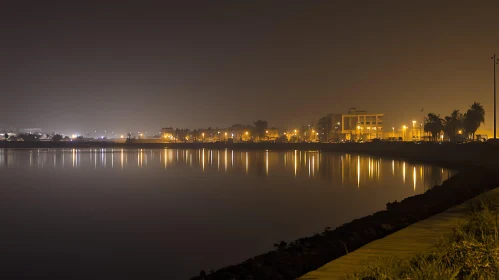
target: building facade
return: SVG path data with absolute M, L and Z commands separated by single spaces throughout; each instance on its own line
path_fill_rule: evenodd
M 343 140 L 352 140 L 357 141 L 362 140 L 366 141 L 371 140 L 377 138 L 383 138 L 383 120 L 384 114 L 372 114 L 365 111 L 359 111 L 355 108 L 351 108 L 348 113 L 341 115 L 341 132 Z

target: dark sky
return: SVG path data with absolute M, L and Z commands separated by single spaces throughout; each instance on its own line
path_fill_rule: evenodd
M 445 115 L 455 108 L 465 110 L 474 100 L 483 103 L 487 113 L 486 128 L 492 129 L 492 63 L 490 56 L 499 52 L 499 1 L 269 1 L 175 1 L 74 1 L 10 1 L 0 2 L 0 128 L 42 127 L 45 131 L 78 132 L 83 133 L 91 130 L 136 131 L 156 131 L 165 126 L 196 128 L 211 126 L 225 127 L 235 123 L 251 123 L 258 119 L 267 119 L 272 126 L 293 127 L 313 121 L 328 113 L 345 113 L 351 107 L 385 114 L 385 128 L 409 124 L 413 118 L 422 119 L 421 107 Z

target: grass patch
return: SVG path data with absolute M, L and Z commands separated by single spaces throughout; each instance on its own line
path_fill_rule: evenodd
M 432 250 L 421 254 L 409 260 L 387 259 L 379 259 L 367 265 L 359 272 L 345 277 L 349 280 L 381 280 L 404 279 L 418 280 L 447 279 L 499 279 L 499 198 L 492 198 L 487 196 L 477 202 L 471 204 L 469 216 L 466 222 L 456 225 L 452 235 Z

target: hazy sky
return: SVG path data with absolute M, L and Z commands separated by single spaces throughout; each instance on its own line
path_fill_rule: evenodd
M 487 113 L 486 128 L 492 129 L 493 77 L 491 55 L 499 52 L 499 1 L 374 1 L 370 0 L 358 1 L 175 1 L 112 1 L 11 1 L 0 2 L 0 128 L 40 127 L 47 131 L 78 132 L 97 131 L 156 131 L 165 126 L 196 128 L 211 126 L 225 127 L 237 123 L 251 123 L 258 119 L 268 120 L 270 125 L 281 127 L 293 127 L 313 121 L 328 113 L 345 113 L 351 107 L 385 114 L 385 129 L 410 123 L 413 118 L 422 119 L 421 108 L 444 115 L 456 108 L 465 111 L 474 100 L 483 103 Z

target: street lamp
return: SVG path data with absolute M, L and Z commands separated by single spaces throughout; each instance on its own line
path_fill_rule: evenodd
M 394 127 L 392 127 L 392 136 L 394 139 Z
M 424 141 L 423 128 L 423 124 L 421 121 L 420 126 L 419 133 L 419 137 L 420 141 Z M 422 138 L 423 136 L 423 140 Z
M 490 58 L 493 60 L 493 66 L 494 72 L 493 70 L 494 78 L 494 139 L 496 139 L 496 102 L 496 64 L 499 64 L 499 59 L 496 59 L 496 55 L 495 53 L 493 57 Z
M 415 137 L 414 132 L 416 122 L 414 119 L 412 122 L 413 127 L 412 125 L 412 137 L 414 141 L 414 135 Z
M 405 138 L 405 134 L 407 127 L 406 125 L 403 125 L 402 129 L 403 127 L 403 141 L 407 140 Z
M 204 143 L 204 139 L 205 133 L 203 131 L 202 136 L 203 139 L 202 139 Z

